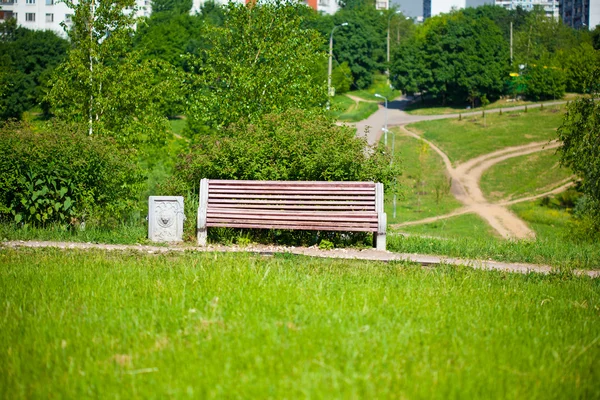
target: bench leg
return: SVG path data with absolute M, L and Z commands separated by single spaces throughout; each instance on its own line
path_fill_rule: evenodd
M 377 250 L 381 251 L 385 251 L 386 249 L 386 234 L 374 233 L 373 238 L 373 247 Z
M 385 212 L 380 212 L 378 215 L 378 228 L 377 232 L 374 232 L 373 237 L 373 245 L 376 250 L 385 251 L 386 249 L 386 240 L 387 220 L 387 216 Z
M 198 246 L 206 247 L 207 243 L 207 214 L 208 192 L 208 179 L 202 179 L 200 183 L 199 198 L 199 205 L 197 217 L 197 238 Z

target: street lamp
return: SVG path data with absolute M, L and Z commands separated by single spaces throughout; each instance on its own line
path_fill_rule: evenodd
M 332 88 L 331 84 L 332 70 L 332 60 L 333 38 L 333 34 L 335 30 L 339 27 L 347 26 L 349 24 L 346 22 L 343 23 L 335 26 L 332 30 L 330 35 L 329 52 L 328 78 L 328 98 L 327 109 L 331 108 L 330 107 L 329 97 L 332 97 Z
M 391 19 L 394 15 L 403 13 L 400 10 L 390 14 L 388 18 L 387 35 L 387 70 L 388 82 L 389 84 L 390 70 L 390 29 Z M 407 20 L 412 19 L 409 17 L 404 18 Z
M 387 146 L 388 123 L 388 101 L 386 97 L 377 93 L 374 96 L 385 100 L 385 110 L 386 108 L 385 117 L 385 127 L 383 128 L 384 132 L 384 145 Z M 395 145 L 395 135 L 392 135 L 392 143 L 390 165 L 392 165 L 394 157 Z M 396 194 L 394 194 L 393 201 L 393 218 L 396 218 L 396 205 L 397 199 Z
M 388 115 L 388 101 L 386 97 L 376 93 L 374 96 L 385 100 L 385 110 L 386 108 L 385 115 L 385 127 L 383 128 L 384 134 L 384 145 L 387 146 L 387 135 L 388 131 L 387 127 Z

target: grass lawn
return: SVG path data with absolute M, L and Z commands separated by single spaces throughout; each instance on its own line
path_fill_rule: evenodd
M 510 200 L 551 191 L 573 174 L 570 170 L 559 165 L 559 158 L 554 149 L 519 157 L 511 158 L 493 166 L 483 174 L 481 181 L 481 187 L 484 194 L 489 201 Z
M 368 89 L 352 91 L 347 93 L 366 100 L 373 101 L 381 102 L 384 100 L 373 95 L 377 93 L 385 97 L 390 101 L 401 95 L 401 92 L 397 90 L 391 89 L 387 81 L 387 75 L 375 75 L 374 82 Z
M 483 124 L 483 118 L 479 116 L 464 117 L 460 122 L 457 118 L 420 122 L 407 126 L 412 131 L 422 133 L 424 137 L 438 145 L 449 157 L 454 164 L 507 147 L 521 145 L 533 142 L 539 142 L 548 141 L 556 138 L 556 129 L 560 126 L 564 112 L 564 106 L 561 110 L 545 108 L 544 110 L 534 109 L 525 112 L 506 112 L 501 115 L 489 112 L 487 116 L 487 128 Z
M 348 122 L 357 122 L 367 118 L 372 114 L 377 111 L 378 108 L 377 103 L 365 102 L 357 102 L 344 95 L 338 95 L 332 99 L 330 114 L 339 121 Z
M 432 223 L 400 227 L 398 230 L 402 232 L 444 238 L 474 238 L 478 239 L 485 238 L 490 239 L 498 237 L 494 230 L 484 221 L 478 216 L 474 214 L 465 214 L 441 220 Z
M 580 240 L 566 236 L 567 232 L 559 235 L 540 236 L 535 240 L 508 240 L 482 235 L 476 237 L 470 236 L 439 238 L 412 236 L 389 235 L 387 245 L 389 251 L 404 253 L 427 254 L 470 259 L 481 259 L 499 261 L 548 265 L 563 269 L 600 269 L 600 246 L 596 243 Z M 448 225 L 447 230 L 457 231 L 458 229 Z M 537 234 L 537 227 L 533 226 Z
M 395 135 L 395 150 L 401 157 L 404 174 L 399 178 L 404 190 L 404 196 L 397 201 L 397 217 L 393 218 L 391 197 L 387 196 L 385 208 L 390 224 L 417 220 L 433 216 L 445 214 L 461 206 L 460 202 L 455 199 L 449 191 L 451 182 L 444 172 L 445 168 L 439 155 L 422 142 L 411 137 L 403 135 L 395 128 L 389 131 Z M 387 146 L 392 146 L 390 141 Z
M 562 275 L 547 276 L 509 274 L 448 267 L 425 269 L 397 263 L 391 264 L 278 256 L 268 258 L 244 254 L 190 254 L 162 255 L 44 250 L 5 250 L 0 250 L 0 397 L 5 398 L 363 398 L 481 398 L 566 399 L 599 397 L 600 280 Z
M 551 206 L 542 206 L 540 200 L 520 203 L 511 206 L 511 210 L 517 214 L 522 219 L 535 231 L 538 238 L 546 240 L 557 239 L 555 238 L 568 240 L 569 230 L 573 221 L 573 216 L 568 210 L 562 209 L 556 206 L 552 206 L 553 200 L 550 201 Z
M 483 107 L 477 107 L 473 109 L 467 109 L 467 104 L 460 104 L 448 106 L 442 106 L 438 104 L 435 99 L 427 99 L 424 103 L 418 100 L 404 109 L 408 113 L 412 115 L 437 115 L 462 113 L 476 111 L 481 111 Z M 576 98 L 580 95 L 572 93 L 568 93 L 562 99 L 537 102 L 523 100 L 511 101 L 513 99 L 500 99 L 486 106 L 486 109 L 499 109 L 497 108 L 508 109 L 511 107 L 527 105 L 571 100 Z

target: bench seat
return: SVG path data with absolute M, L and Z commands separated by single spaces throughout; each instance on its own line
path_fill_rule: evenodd
M 220 227 L 266 229 L 370 232 L 374 232 L 374 245 L 379 249 L 385 249 L 386 216 L 383 210 L 383 184 L 368 182 L 317 182 L 295 181 L 247 181 L 202 179 L 200 186 L 200 203 L 198 211 L 198 245 L 206 245 L 206 228 L 211 227 Z

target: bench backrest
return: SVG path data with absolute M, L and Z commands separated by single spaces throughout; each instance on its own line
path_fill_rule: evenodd
M 206 204 L 205 214 L 207 227 L 225 226 L 229 227 L 258 228 L 353 231 L 377 232 L 378 228 L 378 214 L 383 213 L 383 185 L 371 182 L 332 182 L 310 181 L 257 181 L 213 180 L 203 179 L 201 183 L 200 204 Z

